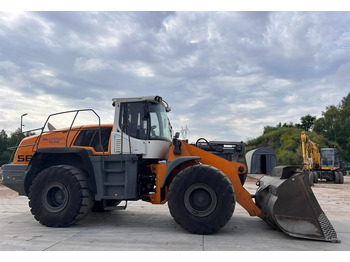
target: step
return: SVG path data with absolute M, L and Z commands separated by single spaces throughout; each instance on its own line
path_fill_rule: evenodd
M 108 210 L 125 210 L 127 207 L 127 201 L 125 201 L 125 205 L 121 206 L 122 205 L 115 206 L 117 207 L 113 206 L 108 206 L 103 209 Z
M 125 186 L 125 182 L 104 182 L 103 185 L 106 186 Z
M 103 170 L 107 173 L 125 173 L 125 170 L 119 169 L 105 169 Z

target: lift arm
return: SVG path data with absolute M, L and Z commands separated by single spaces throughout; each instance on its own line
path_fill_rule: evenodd
M 209 165 L 215 167 L 225 174 L 231 182 L 234 188 L 236 196 L 236 201 L 252 216 L 256 216 L 261 217 L 261 211 L 255 204 L 250 193 L 243 187 L 239 178 L 239 173 L 245 173 L 247 168 L 244 164 L 237 162 L 232 162 L 210 153 L 195 146 L 188 144 L 184 141 L 178 140 L 181 146 L 181 150 L 177 150 L 174 145 L 176 143 L 173 143 L 171 149 L 168 159 L 168 161 L 172 161 L 180 157 L 191 156 L 195 156 L 199 157 L 198 162 Z

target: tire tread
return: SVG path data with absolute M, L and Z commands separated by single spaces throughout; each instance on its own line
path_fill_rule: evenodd
M 66 227 L 71 225 L 84 218 L 91 210 L 93 202 L 93 197 L 91 192 L 88 187 L 86 176 L 81 170 L 73 166 L 63 165 L 57 165 L 48 168 L 39 173 L 34 180 L 31 186 L 29 194 L 29 207 L 31 208 L 31 212 L 38 221 L 42 224 L 49 227 Z M 69 179 L 70 187 L 79 192 L 80 199 L 75 210 L 68 210 L 62 220 L 53 218 L 52 213 L 48 215 L 48 211 L 41 206 L 40 201 L 36 195 L 45 184 L 45 180 L 53 179 L 52 176 L 62 176 L 63 179 Z M 76 201 L 74 198 L 72 201 Z

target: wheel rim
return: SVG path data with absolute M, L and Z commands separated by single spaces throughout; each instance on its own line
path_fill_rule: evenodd
M 44 206 L 48 211 L 53 212 L 59 212 L 63 210 L 67 205 L 69 197 L 68 191 L 67 189 L 63 184 L 55 182 L 50 184 L 45 187 L 42 193 L 42 202 Z
M 184 203 L 187 211 L 194 215 L 198 217 L 204 217 L 210 215 L 215 209 L 217 205 L 217 197 L 215 191 L 211 187 L 206 184 L 201 183 L 197 183 L 188 187 L 184 195 Z

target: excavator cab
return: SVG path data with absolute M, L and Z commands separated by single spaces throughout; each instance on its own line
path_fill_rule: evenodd
M 321 161 L 322 169 L 335 169 L 339 168 L 340 165 L 339 154 L 338 150 L 335 148 L 321 148 Z

